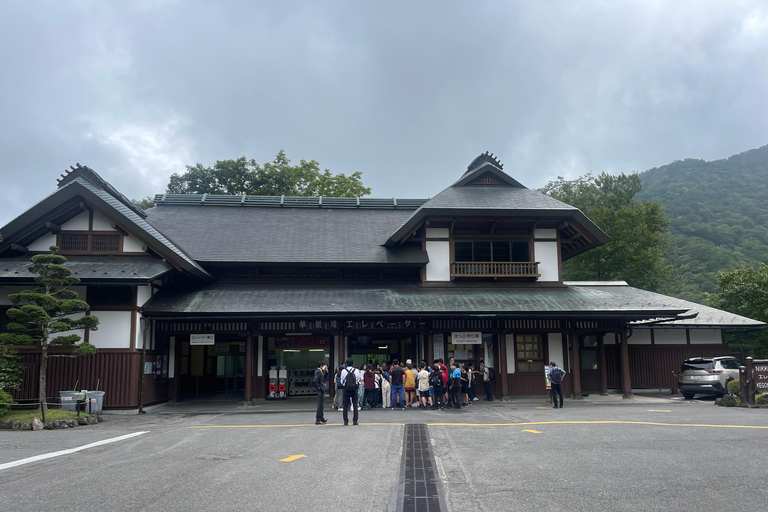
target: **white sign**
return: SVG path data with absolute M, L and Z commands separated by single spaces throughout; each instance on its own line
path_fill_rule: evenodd
M 468 360 L 469 356 L 468 354 L 468 350 L 455 350 L 454 352 L 454 356 L 453 356 L 456 361 L 464 361 Z
M 456 345 L 459 344 L 478 344 L 478 345 L 482 343 L 482 333 L 478 332 L 452 332 L 452 344 Z
M 444 359 L 444 338 L 443 334 L 433 334 L 433 353 L 434 351 L 433 358 L 436 359 Z
M 190 345 L 215 345 L 215 334 L 190 334 Z

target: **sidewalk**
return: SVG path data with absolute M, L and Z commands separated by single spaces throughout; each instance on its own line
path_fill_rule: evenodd
M 242 397 L 215 397 L 177 402 L 170 402 L 144 408 L 147 414 L 185 415 L 190 414 L 246 414 L 300 412 L 314 412 L 316 408 L 316 398 L 300 397 L 277 401 L 257 401 L 252 405 L 246 405 Z M 566 404 L 570 407 L 588 405 L 610 405 L 614 406 L 636 404 L 667 404 L 680 399 L 680 395 L 674 396 L 667 390 L 633 390 L 633 399 L 624 399 L 622 393 L 611 393 L 606 396 L 591 394 L 578 400 L 566 398 Z M 472 402 L 472 407 L 533 407 L 546 405 L 546 396 L 518 397 L 488 402 L 481 400 Z M 335 413 L 330 399 L 326 397 L 326 412 Z M 133 411 L 105 411 L 105 414 L 137 414 Z

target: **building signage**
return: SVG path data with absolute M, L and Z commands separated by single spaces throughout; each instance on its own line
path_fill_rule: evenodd
M 376 331 L 399 330 L 411 330 L 423 328 L 425 324 L 412 319 L 377 319 L 350 320 L 344 321 L 343 326 L 345 330 L 364 331 Z
M 286 337 L 279 338 L 275 340 L 275 349 L 299 349 L 322 348 L 329 348 L 329 339 L 326 337 L 300 336 L 284 336 Z
M 434 359 L 444 359 L 444 338 L 443 334 L 433 334 L 433 353 Z
M 754 379 L 755 391 L 759 393 L 768 393 L 768 364 L 759 364 L 756 362 L 753 367 L 754 371 Z
M 456 345 L 459 344 L 476 344 L 478 345 L 482 343 L 482 333 L 478 332 L 452 332 L 452 344 Z
M 215 334 L 190 334 L 190 345 L 215 345 Z

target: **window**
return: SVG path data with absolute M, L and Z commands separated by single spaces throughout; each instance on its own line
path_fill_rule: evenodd
M 454 246 L 455 262 L 526 262 L 530 261 L 529 247 L 528 241 L 455 241 Z
M 91 308 L 102 306 L 133 306 L 133 289 L 129 286 L 91 286 L 87 288 L 86 301 Z
M 544 341 L 542 335 L 515 335 L 517 371 L 522 372 L 544 372 L 545 363 L 544 358 Z
M 120 252 L 121 248 L 121 235 L 117 234 L 68 233 L 61 233 L 59 239 L 59 245 L 61 252 L 94 252 L 109 253 Z

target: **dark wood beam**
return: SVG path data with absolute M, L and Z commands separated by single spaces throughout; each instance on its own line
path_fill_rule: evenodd
M 61 230 L 61 226 L 52 222 L 45 222 L 45 227 L 51 230 L 54 234 L 58 234 Z
M 125 236 L 129 236 L 129 233 L 124 229 L 118 225 L 112 222 L 111 227 Z
M 28 253 L 29 251 L 27 247 L 14 243 L 11 244 L 11 250 L 24 253 Z

